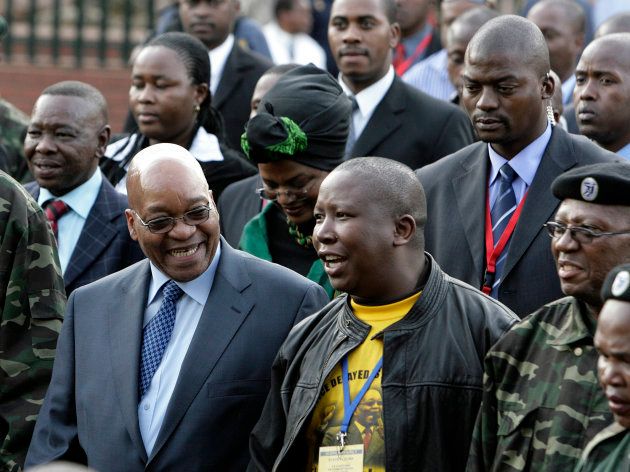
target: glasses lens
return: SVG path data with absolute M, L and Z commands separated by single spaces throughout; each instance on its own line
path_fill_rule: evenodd
M 165 217 L 163 218 L 159 218 L 149 221 L 147 225 L 150 231 L 156 233 L 162 233 L 170 231 L 174 224 L 174 219 L 169 217 Z
M 209 216 L 210 209 L 207 207 L 200 207 L 187 212 L 184 216 L 184 220 L 187 224 L 194 225 L 199 224 L 207 220 Z

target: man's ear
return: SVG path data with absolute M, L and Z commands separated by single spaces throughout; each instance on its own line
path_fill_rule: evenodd
M 405 214 L 398 218 L 395 225 L 394 242 L 394 246 L 400 246 L 408 244 L 413 238 L 416 232 L 416 224 L 415 220 L 411 215 Z
M 135 227 L 134 223 L 135 215 L 131 209 L 126 209 L 125 211 L 125 215 L 130 236 L 134 241 L 138 241 L 138 236 Z
M 552 99 L 554 92 L 556 86 L 560 86 L 560 84 L 555 84 L 555 82 L 551 75 L 548 72 L 542 80 L 541 91 L 541 99 Z

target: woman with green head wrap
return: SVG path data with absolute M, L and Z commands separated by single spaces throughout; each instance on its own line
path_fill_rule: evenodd
M 312 233 L 315 222 L 313 212 L 321 183 L 328 173 L 342 162 L 349 129 L 351 103 L 337 82 L 330 74 L 310 64 L 285 73 L 263 98 L 258 106 L 257 115 L 249 120 L 241 140 L 242 148 L 249 159 L 257 165 L 264 185 L 257 193 L 267 202 L 262 212 L 245 225 L 239 247 L 249 253 L 285 266 L 321 284 L 332 298 L 333 291 L 312 243 Z

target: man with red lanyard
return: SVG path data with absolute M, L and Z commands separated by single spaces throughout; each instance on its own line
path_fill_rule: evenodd
M 392 52 L 400 38 L 400 28 L 396 20 L 397 9 L 395 0 L 334 0 L 328 30 L 330 47 L 340 72 L 339 79 L 340 85 L 353 102 L 353 111 L 350 131 L 347 142 L 345 157 L 378 156 L 394 159 L 415 169 L 433 162 L 470 144 L 474 139 L 470 123 L 464 111 L 453 105 L 433 98 L 406 84 L 396 75 L 392 66 Z
M 446 275 L 424 249 L 425 202 L 423 189 L 411 169 L 393 160 L 373 157 L 348 160 L 336 168 L 322 182 L 315 210 L 314 243 L 333 287 L 344 294 L 292 330 L 281 348 L 272 369 L 271 391 L 260 419 L 250 437 L 251 471 L 312 472 L 463 471 L 481 396 L 483 356 L 517 319 L 508 309 L 477 290 Z
M 428 203 L 427 248 L 447 273 L 483 290 L 505 304 L 520 316 L 525 316 L 541 306 L 562 296 L 555 265 L 548 249 L 548 237 L 543 227 L 560 203 L 550 192 L 550 183 L 564 171 L 577 166 L 613 160 L 615 156 L 581 137 L 571 135 L 552 125 L 553 113 L 548 105 L 554 90 L 554 83 L 549 74 L 549 55 L 545 39 L 537 26 L 528 20 L 514 15 L 504 15 L 486 22 L 471 39 L 465 54 L 462 101 L 481 141 L 418 171 L 417 175 L 425 188 Z
M 393 64 L 397 74 L 401 76 L 412 66 L 441 49 L 441 44 L 439 32 L 434 27 L 431 20 L 435 21 L 434 11 L 431 9 L 433 0 L 396 0 L 397 10 L 397 21 L 401 29 L 401 40 L 395 49 Z

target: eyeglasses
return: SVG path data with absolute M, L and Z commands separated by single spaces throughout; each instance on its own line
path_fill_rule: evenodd
M 173 229 L 177 220 L 183 220 L 188 226 L 196 226 L 208 220 L 210 212 L 212 209 L 209 205 L 205 205 L 193 209 L 185 213 L 179 217 L 159 217 L 146 222 L 145 223 L 135 210 L 131 210 L 138 218 L 141 224 L 147 228 L 150 232 L 158 234 L 167 233 Z
M 303 186 L 299 188 L 293 187 L 288 186 L 288 189 L 284 191 L 270 190 L 264 187 L 256 190 L 257 195 L 262 199 L 275 202 L 280 196 L 284 195 L 288 199 L 292 198 L 296 200 L 301 200 L 306 198 L 314 179 L 312 179 Z
M 546 228 L 550 236 L 554 239 L 560 239 L 568 229 L 570 233 L 571 238 L 580 243 L 585 244 L 589 244 L 595 239 L 604 236 L 620 235 L 625 234 L 630 234 L 630 231 L 612 232 L 604 232 L 580 226 L 569 227 L 566 225 L 559 223 L 550 221 L 544 225 Z

